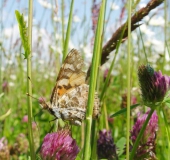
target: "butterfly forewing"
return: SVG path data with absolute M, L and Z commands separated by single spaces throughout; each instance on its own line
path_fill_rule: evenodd
M 56 84 L 53 90 L 50 101 L 54 104 L 58 103 L 56 102 L 60 96 L 64 95 L 67 91 L 72 89 L 76 86 L 78 86 L 84 83 L 85 83 L 85 81 L 86 73 L 82 71 L 82 68 L 84 64 L 83 60 L 78 51 L 74 49 L 72 49 L 68 54 L 60 70 L 58 75 Z
M 47 106 L 49 112 L 55 116 L 57 118 L 62 118 L 63 120 L 67 120 L 76 125 L 81 125 L 82 120 L 85 119 L 86 112 L 87 106 L 88 95 L 89 87 L 85 82 L 86 73 L 82 71 L 82 70 L 84 63 L 82 58 L 76 49 L 72 49 L 67 56 L 60 70 L 58 75 L 56 84 L 53 90 L 50 101 L 50 106 Z M 95 95 L 93 114 L 94 118 L 98 117 L 99 113 L 99 101 L 97 93 Z

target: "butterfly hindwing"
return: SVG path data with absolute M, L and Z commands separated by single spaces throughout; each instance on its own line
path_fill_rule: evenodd
M 72 49 L 67 56 L 59 72 L 57 79 L 56 85 L 54 86 L 50 101 L 49 103 L 44 102 L 46 101 L 41 102 L 41 105 L 43 109 L 47 110 L 58 119 L 59 117 L 63 120 L 71 121 L 69 122 L 72 124 L 77 125 L 81 125 L 83 119 L 84 120 L 86 116 L 86 114 L 88 97 L 89 87 L 85 82 L 86 73 L 82 71 L 82 70 L 84 63 L 82 58 L 76 49 Z M 97 118 L 99 114 L 99 101 L 97 93 L 95 93 L 94 105 L 93 110 L 93 118 Z

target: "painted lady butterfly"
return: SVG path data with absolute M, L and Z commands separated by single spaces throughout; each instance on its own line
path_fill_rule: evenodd
M 67 56 L 62 66 L 58 75 L 57 81 L 52 93 L 51 97 L 50 102 L 41 101 L 40 103 L 42 108 L 46 110 L 47 110 L 58 119 L 60 118 L 64 120 L 70 121 L 71 124 L 77 125 L 81 125 L 83 119 L 84 120 L 85 119 L 86 111 L 88 96 L 89 87 L 90 86 L 85 83 L 86 73 L 82 71 L 82 68 L 84 64 L 83 60 L 78 51 L 74 49 L 72 49 Z M 99 101 L 97 93 L 95 93 L 95 97 L 93 111 L 93 118 L 97 118 L 99 114 Z

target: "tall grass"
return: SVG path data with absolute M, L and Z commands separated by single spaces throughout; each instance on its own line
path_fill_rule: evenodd
M 91 14 L 87 14 L 86 11 L 91 6 L 84 4 L 78 8 L 74 0 L 70 1 L 69 5 L 67 1 L 61 1 L 61 4 L 57 4 L 58 8 L 58 13 L 52 13 L 50 18 L 49 10 L 55 12 L 55 7 L 51 9 L 44 6 L 40 22 L 35 22 L 32 29 L 32 16 L 38 12 L 36 6 L 34 14 L 32 11 L 32 6 L 34 2 L 30 0 L 28 17 L 29 21 L 20 25 L 21 29 L 25 24 L 23 33 L 29 33 L 26 37 L 20 33 L 21 38 L 18 37 L 15 42 L 13 41 L 14 31 L 9 39 L 5 37 L 3 25 L 7 28 L 5 20 L 1 25 L 2 39 L 0 42 L 1 51 L 0 60 L 0 80 L 1 84 L 0 95 L 0 107 L 2 110 L 0 114 L 0 138 L 5 137 L 8 141 L 9 147 L 13 152 L 14 144 L 19 144 L 18 137 L 21 133 L 27 136 L 21 141 L 26 145 L 29 139 L 29 148 L 25 145 L 26 151 L 22 148 L 23 152 L 19 151 L 9 155 L 13 158 L 16 156 L 22 159 L 30 157 L 32 159 L 39 157 L 39 150 L 43 139 L 46 134 L 55 130 L 55 122 L 50 120 L 54 118 L 49 114 L 42 111 L 37 101 L 26 96 L 27 92 L 35 97 L 42 97 L 48 100 L 54 86 L 58 71 L 62 63 L 60 58 L 62 53 L 64 59 L 70 49 L 69 42 L 74 42 L 76 47 L 82 54 L 89 66 L 91 58 L 87 58 L 91 49 L 92 55 L 92 64 L 89 85 L 88 106 L 86 114 L 86 119 L 82 126 L 72 126 L 72 136 L 76 141 L 81 150 L 76 159 L 97 159 L 97 140 L 99 137 L 99 130 L 105 129 L 112 132 L 113 141 L 117 148 L 117 152 L 119 159 L 132 159 L 138 147 L 138 144 L 147 124 L 149 116 L 136 141 L 135 145 L 131 148 L 130 132 L 136 122 L 137 114 L 146 111 L 145 107 L 141 102 L 140 89 L 137 74 L 137 69 L 140 64 L 151 64 L 155 70 L 162 70 L 163 73 L 170 76 L 169 67 L 168 47 L 170 42 L 169 39 L 169 17 L 167 16 L 169 12 L 167 6 L 168 0 L 164 5 L 164 11 L 161 7 L 155 12 L 148 15 L 150 19 L 143 20 L 139 30 L 131 31 L 131 8 L 135 11 L 139 6 L 135 4 L 131 6 L 131 1 L 128 1 L 128 11 L 126 11 L 126 4 L 121 3 L 118 14 L 115 10 L 110 8 L 110 2 L 102 1 L 95 35 L 93 35 L 91 27 Z M 170 157 L 169 146 L 170 145 L 169 114 L 168 99 L 159 110 L 157 106 L 157 113 L 159 117 L 159 129 L 157 133 L 156 144 L 156 157 L 161 160 Z M 126 26 L 119 36 L 119 40 L 115 48 L 116 52 L 111 52 L 105 64 L 100 67 L 100 60 L 103 60 L 103 47 L 108 41 L 116 30 L 128 16 L 128 44 L 123 36 L 127 30 Z M 98 120 L 92 121 L 92 115 L 94 100 L 94 95 L 97 90 L 96 85 L 98 86 L 98 94 L 100 98 L 101 115 Z M 165 13 L 163 18 L 165 21 L 164 26 L 154 27 L 150 25 L 155 16 L 160 15 L 161 17 L 163 12 Z M 77 8 L 84 11 L 82 17 L 86 17 L 79 24 L 74 22 L 75 11 Z M 54 21 L 54 14 L 61 18 L 61 22 Z M 53 26 L 49 29 L 48 26 L 52 20 Z M 31 41 L 32 32 L 34 37 L 33 44 Z M 107 76 L 104 77 L 105 70 L 108 70 Z M 28 116 L 28 121 L 23 120 L 25 116 Z M 13 5 L 22 3 L 13 1 Z M 163 50 L 160 51 L 155 49 L 161 49 L 163 44 Z M 28 108 L 26 107 L 27 103 L 26 98 L 28 98 Z M 12 6 L 8 8 L 10 14 Z M 131 102 L 135 96 L 135 103 Z M 33 126 L 35 120 L 37 127 Z M 116 22 L 111 20 L 116 17 Z M 42 35 L 48 33 L 45 38 Z M 159 43 L 159 47 L 153 43 Z M 45 14 L 49 15 L 46 20 Z M 149 35 L 151 32 L 156 36 Z M 48 47 L 44 48 L 46 42 Z M 87 52 L 87 47 L 89 43 L 89 49 Z M 95 36 L 94 45 L 92 42 Z M 68 19 L 68 23 L 63 22 Z M 27 61 L 27 65 L 24 59 L 25 57 Z M 2 18 L 2 9 L 0 15 Z M 128 96 L 124 99 L 124 95 Z M 154 110 L 149 114 L 151 115 Z M 49 30 L 52 30 L 51 34 Z
M 131 1 L 128 1 L 128 49 L 127 64 L 128 71 L 127 72 L 127 123 L 126 121 L 127 125 L 126 138 L 126 159 L 128 160 L 129 158 L 129 154 L 130 146 L 129 148 L 130 141 L 129 136 L 130 138 L 130 113 L 131 97 L 131 10 L 132 6 Z
M 99 11 L 98 23 L 96 31 L 96 35 L 95 38 L 93 54 L 92 63 L 92 67 L 90 75 L 90 80 L 89 93 L 87 107 L 88 105 L 86 116 L 86 126 L 85 137 L 84 154 L 83 156 L 85 160 L 86 160 L 90 159 L 91 153 L 90 139 L 91 135 L 92 119 L 93 110 L 95 93 L 97 79 L 98 69 L 100 61 L 101 48 L 103 35 L 103 31 L 105 16 L 105 10 L 106 2 L 107 1 L 103 0 L 101 6 L 100 13 Z

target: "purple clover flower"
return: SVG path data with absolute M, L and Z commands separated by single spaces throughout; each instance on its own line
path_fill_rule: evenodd
M 140 158 L 145 159 L 143 158 L 150 157 L 155 158 L 155 147 L 156 133 L 158 130 L 158 117 L 156 112 L 155 110 L 151 117 L 146 128 L 142 137 L 139 144 L 138 148 L 136 152 L 135 158 Z M 144 123 L 145 122 L 150 111 L 150 109 L 144 114 L 143 115 L 139 113 L 137 119 L 137 120 L 131 132 L 131 136 L 132 144 L 134 144 L 141 129 Z
M 111 131 L 107 131 L 106 129 L 101 130 L 103 131 L 99 131 L 99 139 L 97 141 L 97 151 L 98 157 L 99 159 L 106 158 L 109 160 L 113 159 L 117 159 L 116 148 L 115 143 L 114 145 L 113 139 L 111 133 Z
M 45 137 L 43 141 L 43 142 L 40 153 L 43 160 L 49 160 L 47 159 L 54 160 L 74 160 L 79 152 L 79 149 L 77 145 L 75 140 L 71 137 L 68 130 L 62 130 L 55 133 L 48 133 Z
M 165 75 L 164 77 L 161 72 L 162 71 L 155 72 L 152 67 L 148 65 L 141 65 L 138 70 L 138 73 L 139 81 L 141 89 L 143 101 L 147 104 L 152 103 L 152 104 L 156 104 L 158 102 L 162 102 L 166 94 L 170 87 L 170 77 Z
M 5 92 L 8 93 L 9 91 L 9 87 L 8 80 L 7 82 L 4 78 L 2 85 L 2 90 L 5 94 Z

